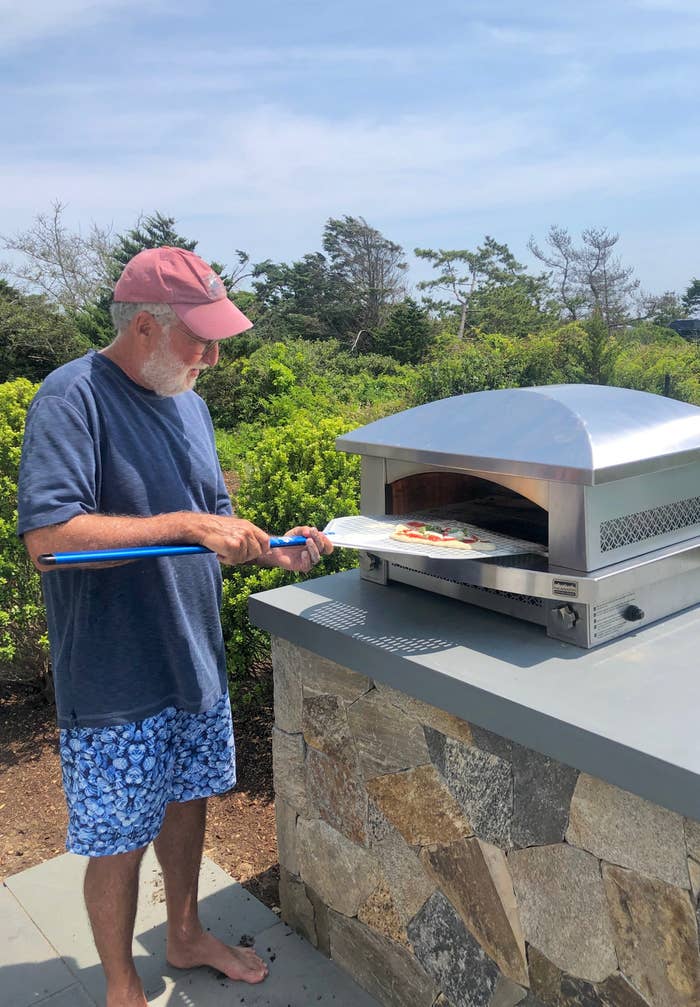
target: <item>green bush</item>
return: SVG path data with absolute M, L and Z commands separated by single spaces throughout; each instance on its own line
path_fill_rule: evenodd
M 255 707 L 269 700 L 271 695 L 271 682 L 269 674 L 269 635 L 252 624 L 248 617 L 248 603 L 250 595 L 260 591 L 268 590 L 294 581 L 296 577 L 278 568 L 267 569 L 256 567 L 231 567 L 224 575 L 221 617 L 227 657 L 227 668 L 231 700 L 235 707 Z
M 46 623 L 39 577 L 30 560 L 23 544 L 16 535 L 17 515 L 17 487 L 19 463 L 27 409 L 38 387 L 24 378 L 0 384 L 0 662 L 6 666 L 10 665 L 18 678 L 39 677 L 46 674 L 48 667 L 48 647 Z
M 236 504 L 237 513 L 274 534 L 282 533 L 297 525 L 310 524 L 322 529 L 332 517 L 359 513 L 359 458 L 335 450 L 335 438 L 348 430 L 348 422 L 336 416 L 319 422 L 301 412 L 291 423 L 262 431 L 257 446 L 246 457 Z M 302 575 L 288 573 L 278 568 L 263 569 L 252 566 L 224 570 L 225 581 L 222 620 L 226 642 L 231 696 L 239 704 L 256 704 L 269 694 L 269 682 L 261 671 L 269 654 L 269 640 L 266 634 L 252 626 L 248 618 L 247 605 L 250 594 L 300 580 Z M 321 561 L 305 579 L 353 568 L 357 563 L 355 551 L 339 549 Z
M 262 431 L 256 448 L 247 455 L 241 474 L 241 483 L 237 501 L 237 513 L 274 534 L 280 534 L 294 525 L 309 524 L 322 528 L 334 516 L 358 513 L 359 497 L 359 458 L 335 450 L 335 438 L 350 429 L 343 418 L 335 417 L 317 421 L 302 411 L 292 422 Z
M 300 409 L 320 419 L 341 414 L 347 417 L 350 427 L 408 406 L 412 392 L 413 368 L 402 366 L 393 358 L 376 354 L 354 355 L 335 339 L 319 342 L 295 340 L 285 343 L 267 343 L 248 356 L 226 362 L 222 360 L 217 367 L 207 371 L 199 380 L 198 389 L 207 403 L 216 428 L 239 431 L 246 426 L 277 425 L 292 421 Z
M 612 372 L 611 383 L 621 387 L 628 387 L 660 394 L 667 394 L 674 398 L 700 405 L 700 348 L 679 337 L 655 343 L 628 344 L 617 356 Z

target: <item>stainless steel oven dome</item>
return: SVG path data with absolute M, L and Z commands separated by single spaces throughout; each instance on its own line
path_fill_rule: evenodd
M 593 385 L 557 385 L 476 392 L 435 401 L 371 423 L 338 439 L 337 448 L 347 452 L 420 462 L 456 469 L 482 471 L 593 485 L 680 465 L 700 458 L 700 409 L 686 403 L 635 390 Z

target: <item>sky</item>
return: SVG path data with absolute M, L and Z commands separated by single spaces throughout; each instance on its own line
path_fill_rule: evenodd
M 583 227 L 604 226 L 621 236 L 616 249 L 649 294 L 684 290 L 700 270 L 699 220 L 700 138 L 697 109 L 700 86 L 700 0 L 586 0 L 574 5 L 555 0 L 307 0 L 248 3 L 219 0 L 0 0 L 0 235 L 22 230 L 57 200 L 66 204 L 66 223 L 87 232 L 92 221 L 121 232 L 154 210 L 176 218 L 180 233 L 199 242 L 197 250 L 204 257 L 233 265 L 236 249 L 246 250 L 253 260 L 291 261 L 319 248 L 328 217 L 360 216 L 406 250 L 412 283 L 430 276 L 430 266 L 412 256 L 414 247 L 473 250 L 489 233 L 531 268 L 537 268 L 526 246 L 531 235 L 541 244 L 551 224 L 567 228 L 578 241 Z

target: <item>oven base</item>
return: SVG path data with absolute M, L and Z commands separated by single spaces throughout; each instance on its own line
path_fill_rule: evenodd
M 563 597 L 558 599 L 545 598 L 477 586 L 430 574 L 395 563 L 381 563 L 373 570 L 361 569 L 361 577 L 377 581 L 383 575 L 383 583 L 397 582 L 414 586 L 523 620 L 544 626 L 548 636 L 586 649 L 590 649 L 632 633 L 647 625 L 700 603 L 700 570 L 691 569 L 664 580 L 622 590 L 616 596 L 595 602 L 585 603 Z

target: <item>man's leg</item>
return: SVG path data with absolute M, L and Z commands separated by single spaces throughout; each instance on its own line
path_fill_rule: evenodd
M 146 848 L 142 848 L 131 852 L 97 857 L 89 860 L 84 882 L 84 896 L 97 950 L 103 966 L 107 982 L 107 1007 L 144 1007 L 147 1003 L 141 982 L 134 965 L 132 947 L 138 892 L 139 866 Z
M 251 949 L 228 946 L 202 928 L 198 914 L 198 881 L 203 848 L 206 819 L 206 798 L 168 803 L 162 828 L 153 845 L 163 871 L 168 920 L 167 959 L 170 964 L 182 968 L 208 965 L 222 972 L 232 979 L 253 983 L 261 982 L 268 974 L 267 966 Z

